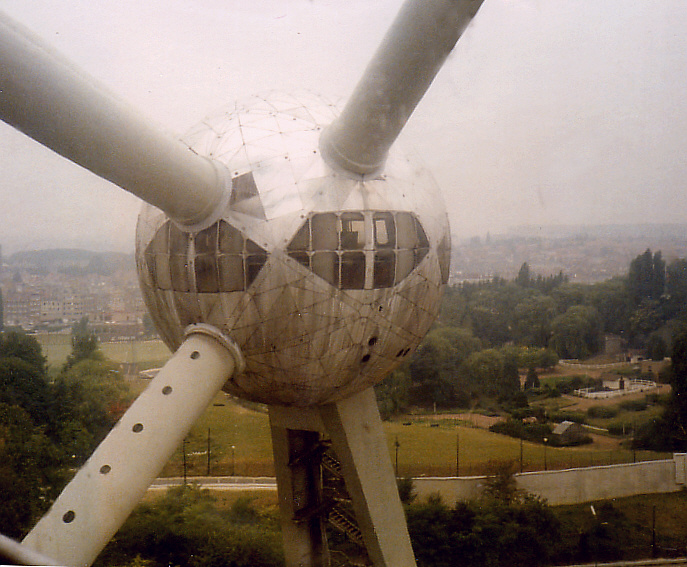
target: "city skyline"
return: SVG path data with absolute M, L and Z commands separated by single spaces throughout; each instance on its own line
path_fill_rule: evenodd
M 455 237 L 501 232 L 514 225 L 672 223 L 687 222 L 687 197 L 681 185 L 686 172 L 679 155 L 685 146 L 687 108 L 680 96 L 687 84 L 687 40 L 682 39 L 687 7 L 679 2 L 610 1 L 599 5 L 589 2 L 487 0 L 409 123 L 399 143 L 415 150 L 434 172 L 444 192 Z M 287 4 L 265 0 L 229 10 L 225 4 L 208 0 L 190 5 L 180 0 L 164 3 L 104 2 L 93 5 L 77 0 L 67 3 L 47 0 L 39 5 L 7 0 L 2 8 L 173 135 L 181 135 L 213 110 L 256 92 L 304 88 L 346 98 L 401 3 L 397 0 L 374 3 L 300 0 Z M 39 146 L 4 124 L 0 124 L 0 170 L 3 174 L 0 238 L 6 254 L 22 249 L 66 247 L 131 251 L 140 201 Z

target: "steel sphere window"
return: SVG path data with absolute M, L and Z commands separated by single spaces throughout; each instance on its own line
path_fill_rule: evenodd
M 393 287 L 407 277 L 420 263 L 429 252 L 429 242 L 423 228 L 415 216 L 410 212 L 363 211 L 362 212 L 314 213 L 305 222 L 288 245 L 288 255 L 337 288 L 345 290 L 356 289 L 379 289 Z

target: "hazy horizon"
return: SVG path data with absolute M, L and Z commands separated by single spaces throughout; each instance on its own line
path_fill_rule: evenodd
M 590 224 L 687 223 L 687 162 L 681 155 L 687 143 L 687 103 L 682 95 L 687 86 L 687 3 L 670 0 L 608 0 L 602 3 L 579 0 L 487 0 L 409 122 L 398 143 L 420 154 L 443 188 L 455 238 L 502 233 L 510 227 Z M 178 137 L 216 108 L 256 92 L 305 88 L 346 99 L 399 7 L 401 0 L 383 0 L 373 3 L 356 0 L 294 0 L 288 3 L 265 0 L 230 7 L 220 0 L 135 2 L 131 0 L 98 2 L 45 0 L 39 3 L 5 0 L 1 7 L 153 121 Z M 51 153 L 4 124 L 0 124 L 0 170 L 3 179 L 0 236 L 4 251 L 53 247 L 132 251 L 140 201 Z

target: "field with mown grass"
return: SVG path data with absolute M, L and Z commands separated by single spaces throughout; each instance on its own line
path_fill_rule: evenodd
M 640 495 L 590 503 L 553 507 L 555 514 L 564 525 L 571 537 L 596 525 L 597 535 L 606 532 L 606 537 L 616 535 L 617 545 L 622 545 L 628 560 L 649 557 L 654 553 L 658 557 L 670 557 L 683 556 L 687 547 L 687 490 L 673 493 Z
M 515 461 L 519 469 L 521 444 L 519 440 L 493 433 L 451 418 L 434 420 L 420 417 L 384 423 L 393 467 L 398 462 L 398 476 L 456 476 L 456 465 L 461 476 L 487 474 L 493 461 Z M 267 412 L 259 406 L 250 408 L 221 393 L 192 430 L 186 442 L 186 463 L 188 476 L 203 476 L 207 474 L 207 452 L 208 430 L 210 438 L 210 475 L 264 476 L 274 474 Z M 591 446 L 576 448 L 558 448 L 522 442 L 523 471 L 557 469 L 632 462 L 633 451 Z M 163 476 L 181 476 L 183 472 L 183 454 L 181 446 L 163 470 Z M 638 460 L 667 458 L 671 456 L 641 451 L 634 455 Z
M 405 417 L 384 424 L 393 466 L 398 463 L 398 476 L 454 476 L 457 472 L 462 476 L 486 474 L 492 461 L 515 461 L 519 470 L 522 455 L 523 471 L 558 469 L 611 464 L 670 457 L 670 455 L 619 449 L 617 441 L 601 439 L 592 445 L 574 448 L 547 447 L 492 433 L 457 417 L 434 416 L 430 415 Z M 221 392 L 193 428 L 186 441 L 186 469 L 189 476 L 207 475 L 208 431 L 210 440 L 210 471 L 212 475 L 269 476 L 274 475 L 268 419 L 265 407 L 240 403 Z M 116 363 L 138 365 L 139 369 L 161 367 L 171 355 L 162 340 L 104 343 L 99 346 L 105 357 Z M 52 369 L 60 369 L 71 350 L 70 334 L 36 335 Z M 656 405 L 639 412 L 620 409 L 615 419 L 644 421 L 658 415 L 660 408 Z M 163 470 L 163 476 L 180 476 L 183 472 L 183 450 L 181 446 Z M 562 397 L 546 400 L 547 410 L 574 411 L 574 401 Z M 144 389 L 149 382 L 145 380 L 134 380 L 129 383 L 135 392 Z M 594 418 L 587 421 L 602 428 L 614 419 Z
M 155 340 L 143 340 L 100 343 L 99 348 L 107 359 L 115 363 L 128 364 L 136 364 L 140 370 L 162 366 L 172 354 L 160 339 Z M 39 334 L 35 335 L 52 370 L 58 370 L 63 366 L 72 350 L 70 334 L 54 334 Z

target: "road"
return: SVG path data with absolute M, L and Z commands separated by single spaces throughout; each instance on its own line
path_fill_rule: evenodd
M 682 558 L 662 559 L 649 559 L 634 561 L 624 561 L 609 563 L 595 563 L 580 565 L 570 565 L 565 567 L 670 567 L 682 565 L 687 565 L 687 558 L 683 557 Z
M 212 477 L 187 477 L 187 483 L 191 484 L 196 484 L 203 488 L 215 490 L 269 490 L 276 491 L 277 487 L 275 478 L 271 477 L 251 477 L 229 476 Z M 157 478 L 151 485 L 149 490 L 158 490 L 180 485 L 185 481 L 182 477 Z

